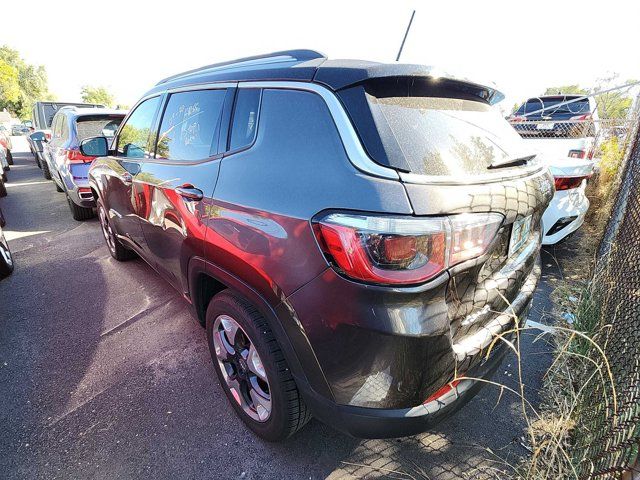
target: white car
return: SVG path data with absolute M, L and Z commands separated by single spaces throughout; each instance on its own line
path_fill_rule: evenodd
M 545 160 L 554 178 L 556 193 L 542 216 L 543 239 L 542 244 L 547 245 L 555 244 L 576 230 L 583 224 L 586 213 L 589 207 L 589 201 L 585 193 L 587 179 L 593 174 L 594 162 L 590 160 L 564 157 L 557 157 L 553 160 Z

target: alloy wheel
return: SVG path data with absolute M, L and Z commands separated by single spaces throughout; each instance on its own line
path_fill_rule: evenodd
M 266 422 L 271 415 L 272 403 L 269 383 L 263 363 L 253 343 L 247 334 L 233 318 L 227 315 L 219 315 L 215 320 L 213 327 L 213 341 L 217 360 L 224 379 L 234 399 L 247 415 L 257 422 Z
M 109 222 L 104 208 L 100 205 L 98 209 L 99 211 L 99 217 L 101 225 L 101 229 L 109 250 L 113 252 L 115 251 L 115 236 Z

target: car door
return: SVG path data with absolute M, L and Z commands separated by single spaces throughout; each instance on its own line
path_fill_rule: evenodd
M 111 155 L 104 160 L 104 168 L 100 168 L 102 185 L 103 184 L 105 208 L 118 235 L 136 249 L 140 253 L 144 253 L 144 237 L 140 226 L 139 215 L 146 211 L 147 207 L 144 203 L 144 192 L 135 188 L 133 180 L 136 174 L 140 172 L 142 162 L 153 154 L 152 147 L 155 137 L 156 121 L 162 96 L 158 95 L 142 101 L 136 106 L 123 122 L 112 144 Z
M 189 258 L 203 254 L 206 228 L 203 222 L 207 200 L 212 196 L 218 176 L 220 160 L 218 143 L 221 136 L 226 137 L 234 91 L 234 84 L 201 89 L 169 92 L 166 98 L 164 110 L 160 120 L 154 158 L 145 159 L 135 179 L 136 189 L 143 193 L 145 209 L 140 210 L 140 219 L 149 256 L 155 263 L 157 268 L 174 287 L 184 294 L 188 292 L 187 273 Z

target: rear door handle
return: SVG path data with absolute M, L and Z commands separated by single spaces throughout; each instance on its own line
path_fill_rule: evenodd
M 203 193 L 201 190 L 189 185 L 184 185 L 186 186 L 177 187 L 175 190 L 179 195 L 186 199 L 195 201 L 203 199 Z

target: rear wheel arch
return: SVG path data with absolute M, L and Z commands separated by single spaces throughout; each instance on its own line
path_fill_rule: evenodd
M 308 392 L 334 400 L 329 385 L 325 380 L 316 385 L 317 381 L 312 385 L 286 332 L 276 312 L 266 299 L 243 281 L 212 263 L 200 257 L 195 257 L 190 260 L 188 270 L 190 299 L 200 322 L 204 326 L 206 322 L 206 312 L 210 301 L 214 295 L 225 289 L 229 289 L 252 304 L 266 320 L 280 347 L 304 398 Z M 318 372 L 314 371 L 320 366 L 306 366 L 312 370 L 311 376 L 318 379 Z

